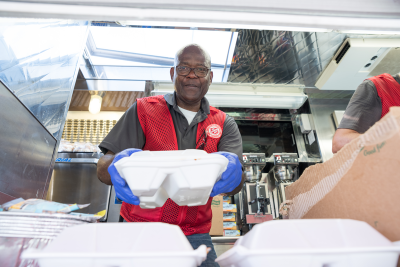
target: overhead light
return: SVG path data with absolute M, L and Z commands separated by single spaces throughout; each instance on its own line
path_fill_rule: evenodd
M 119 21 L 126 26 L 125 21 L 164 21 L 191 22 L 197 24 L 189 27 L 200 27 L 200 23 L 204 22 L 211 26 L 217 24 L 231 25 L 227 28 L 248 29 L 260 29 L 264 27 L 297 27 L 323 29 L 329 31 L 337 30 L 356 29 L 370 31 L 399 31 L 400 20 L 394 15 L 398 7 L 398 1 L 362 1 L 369 3 L 355 11 L 353 1 L 340 1 L 340 5 L 334 0 L 324 1 L 291 1 L 294 5 L 288 5 L 286 1 L 247 1 L 252 3 L 246 5 L 244 1 L 220 1 L 226 3 L 232 2 L 232 5 L 226 4 L 226 10 L 219 10 L 216 5 L 218 1 L 208 1 L 195 5 L 175 5 L 175 8 L 169 8 L 167 13 L 165 7 L 172 3 L 176 3 L 180 1 L 147 1 L 151 3 L 144 7 L 137 3 L 146 1 L 113 1 L 108 0 L 96 1 L 69 1 L 50 0 L 37 3 L 33 1 L 0 1 L 0 12 L 2 16 L 15 17 L 55 18 L 74 19 L 79 20 L 83 18 L 92 21 Z M 123 6 L 119 3 L 128 3 Z M 349 16 L 344 16 L 345 12 Z M 240 2 L 240 5 L 234 5 Z M 79 6 L 79 12 L 76 11 Z
M 355 34 L 373 34 L 390 35 L 396 35 L 400 34 L 400 31 L 395 31 L 377 30 L 338 30 L 334 32 L 340 33 Z
M 256 108 L 296 109 L 300 108 L 304 104 L 308 96 L 303 93 L 303 87 L 299 85 L 274 85 L 276 84 L 266 85 L 243 84 L 225 83 L 218 84 L 213 83 L 210 87 L 206 97 L 211 106 L 220 107 Z M 173 83 L 161 83 L 159 82 L 154 84 L 154 88 L 153 95 L 161 95 L 173 92 Z
M 242 24 L 232 23 L 223 23 L 191 22 L 169 21 L 119 21 L 116 23 L 122 26 L 133 25 L 160 26 L 173 27 L 209 28 L 232 29 L 246 29 L 269 30 L 291 31 L 310 32 L 332 32 L 332 29 L 312 27 L 285 26 L 263 25 Z
M 89 91 L 89 92 L 91 95 L 91 99 L 89 105 L 89 112 L 93 114 L 96 114 L 100 112 L 102 103 L 102 98 L 104 97 L 105 93 L 104 91 Z

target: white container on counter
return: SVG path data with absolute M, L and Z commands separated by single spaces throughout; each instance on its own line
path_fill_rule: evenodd
M 254 267 L 258 266 L 271 267 L 372 267 L 380 266 L 396 267 L 400 250 L 399 246 L 391 242 L 368 224 L 360 221 L 344 219 L 319 219 L 305 220 L 288 220 L 270 221 L 257 225 L 246 235 L 238 239 L 233 248 L 223 254 L 216 260 L 221 267 Z
M 36 259 L 41 267 L 111 267 L 129 267 L 136 266 L 157 267 L 161 266 L 170 267 L 192 267 L 199 266 L 206 258 L 207 254 L 205 245 L 201 245 L 198 249 L 194 250 L 181 230 L 178 226 L 162 223 L 112 223 L 102 224 L 98 223 L 71 227 L 66 229 L 43 250 L 29 249 L 24 252 L 21 257 L 23 259 Z
M 181 206 L 196 206 L 205 205 L 209 199 L 212 188 L 221 175 L 226 169 L 228 161 L 225 157 L 217 154 L 209 154 L 202 150 L 191 150 L 163 151 L 146 151 L 134 153 L 129 157 L 123 158 L 116 163 L 115 166 L 120 174 L 126 181 L 135 196 L 139 196 L 141 208 L 154 208 L 162 206 L 169 197 L 176 203 Z

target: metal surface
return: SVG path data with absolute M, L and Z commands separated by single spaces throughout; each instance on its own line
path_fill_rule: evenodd
M 121 204 L 115 204 L 115 196 L 116 198 L 115 190 L 113 186 L 112 185 L 111 194 L 108 209 L 108 215 L 107 222 L 119 222 L 120 216 L 120 214 Z
M 57 163 L 74 164 L 96 164 L 98 163 L 98 159 L 96 158 L 57 158 L 55 162 Z M 65 154 L 64 152 L 63 154 Z
M 246 30 L 239 30 L 236 46 L 231 66 L 231 70 L 228 79 L 229 82 L 252 83 L 281 83 L 285 84 L 290 83 L 301 84 L 300 80 L 301 76 L 298 65 L 294 48 L 294 44 L 291 32 Z
M 313 144 L 309 144 L 307 135 L 302 135 L 301 130 L 300 115 L 293 115 L 293 119 L 292 121 L 294 136 L 296 140 L 296 143 L 298 151 L 299 162 L 322 162 L 320 147 L 319 146 L 319 142 L 314 142 Z M 316 127 L 314 122 L 313 115 L 309 114 L 309 116 L 313 129 Z M 317 139 L 318 141 L 318 134 Z
M 345 112 L 344 110 L 335 110 L 332 114 L 332 116 L 334 120 L 335 128 L 337 129 L 339 126 Z
M 111 186 L 104 184 L 97 179 L 97 160 L 103 154 L 91 153 L 58 153 L 58 154 L 47 196 L 47 200 L 49 200 L 64 203 L 71 203 L 86 204 L 91 203 L 88 207 L 77 211 L 77 212 L 93 214 L 106 209 L 106 219 L 108 210 L 111 191 Z M 61 159 L 69 159 L 72 161 L 64 160 Z
M 232 248 L 237 240 L 240 238 L 238 237 L 211 237 L 212 242 L 214 246 L 215 251 L 217 255 L 218 256 L 222 255 L 225 252 Z
M 243 83 L 218 83 L 213 82 L 210 86 L 206 95 L 205 96 L 211 105 L 215 107 L 222 108 L 226 107 L 230 108 L 234 107 L 239 108 L 277 109 L 298 109 L 303 106 L 307 99 L 307 95 L 304 94 L 304 87 L 297 85 L 282 85 L 264 84 L 266 85 Z M 174 85 L 170 82 L 156 82 L 154 85 L 153 95 L 162 95 L 175 92 Z M 278 113 L 284 113 L 283 111 Z
M 350 100 L 351 92 L 343 96 L 338 92 L 339 96 L 333 92 L 327 92 L 327 94 L 321 94 L 320 90 L 308 90 L 309 100 L 311 112 L 312 112 L 316 131 L 318 137 L 318 141 L 321 153 L 321 158 L 323 162 L 327 161 L 329 159 L 333 156 L 332 149 L 332 142 L 333 136 L 336 130 L 333 119 L 331 115 L 335 110 L 345 110 Z M 326 98 L 321 98 L 321 95 L 328 97 Z
M 89 25 L 87 21 L 56 20 L 0 18 L 0 78 L 20 100 L 48 130 L 55 138 L 59 140 L 68 108 L 78 70 L 78 63 L 82 53 Z
M 270 202 L 271 213 L 275 219 L 282 218 L 279 212 L 280 205 L 286 200 L 285 193 L 285 187 L 291 184 L 296 181 L 299 177 L 299 162 L 297 154 L 293 153 L 274 153 L 274 164 L 268 172 L 266 176 L 266 180 Z
M 356 34 L 348 34 L 332 32 L 298 32 L 265 30 L 261 31 L 255 30 L 239 30 L 239 33 L 228 81 L 233 82 L 285 84 L 301 84 L 309 87 L 313 87 L 318 77 L 329 63 L 340 46 L 346 38 L 384 38 L 399 38 L 399 35 L 388 35 L 372 34 L 368 35 Z
M 56 143 L 55 139 L 20 101 L 8 90 L 4 84 L 0 82 L 0 187 L 0 204 L 15 198 L 21 197 L 25 199 L 32 198 L 42 198 L 46 190 L 46 185 Z
M 85 223 L 89 223 L 97 220 L 85 216 L 81 216 L 66 214 L 54 213 L 56 214 L 21 212 L 13 211 L 11 212 L 0 212 L 0 237 L 12 237 L 35 238 L 39 238 L 52 239 L 56 237 L 67 227 L 73 226 Z
M 244 171 L 245 176 L 247 181 L 258 181 L 260 180 L 262 171 L 266 164 L 266 162 L 265 153 L 243 153 Z
M 62 135 L 63 139 L 72 143 L 77 142 L 89 142 L 97 145 L 101 143 L 115 125 L 117 122 L 117 120 L 107 120 L 73 119 L 68 119 L 65 124 Z M 67 151 L 70 152 L 90 152 L 88 151 Z
M 288 114 L 279 114 L 265 113 L 235 112 L 224 112 L 227 114 L 232 117 L 236 120 L 246 120 L 267 121 L 291 121 L 292 119 L 292 115 Z
M 211 239 L 214 245 L 215 244 L 220 244 L 218 243 L 227 244 L 232 244 L 232 245 L 240 238 L 238 237 L 211 237 Z
M 314 86 L 316 79 L 329 62 L 340 45 L 345 38 L 346 34 L 330 33 L 300 32 L 270 31 L 240 30 L 234 56 L 228 81 L 237 82 L 241 82 L 285 84 L 291 83 L 298 84 L 303 84 L 307 86 Z
M 369 76 L 375 76 L 379 75 L 383 73 L 388 73 L 392 75 L 394 75 L 400 72 L 400 67 L 398 63 L 399 61 L 400 63 L 400 47 L 395 47 L 390 50 L 374 68 L 373 66 L 373 68 L 369 74 Z
M 35 260 L 21 260 L 21 254 L 26 250 L 31 248 L 40 249 L 44 248 L 66 228 L 69 227 L 91 222 L 91 220 L 87 217 L 64 214 L 49 214 L 39 213 L 17 212 L 0 212 L 0 265 L 3 267 L 37 267 L 39 266 Z
M 266 113 L 257 113 L 256 109 L 248 109 L 253 112 L 234 111 L 224 110 L 224 112 L 238 121 L 283 121 L 281 122 L 289 121 L 292 123 L 293 135 L 294 140 L 293 141 L 296 145 L 297 150 L 299 158 L 299 162 L 320 162 L 322 161 L 320 152 L 318 142 L 315 142 L 312 146 L 305 142 L 305 138 L 301 132 L 300 127 L 299 115 L 293 114 Z M 347 96 L 350 94 L 343 94 L 341 90 L 339 93 L 340 96 Z M 314 125 L 312 114 L 310 115 L 312 125 Z M 271 163 L 273 160 L 271 157 Z M 268 162 L 268 160 L 265 161 Z
M 245 184 L 246 194 L 247 196 L 246 201 L 248 213 L 246 214 L 255 214 L 260 215 L 262 214 L 260 210 L 261 204 L 258 200 L 260 198 L 264 199 L 268 199 L 269 197 L 267 189 L 267 185 L 265 183 L 261 183 L 257 182 L 250 183 L 246 182 Z M 270 214 L 271 212 L 269 205 L 269 204 L 265 203 L 261 203 L 264 204 L 264 213 L 266 214 Z

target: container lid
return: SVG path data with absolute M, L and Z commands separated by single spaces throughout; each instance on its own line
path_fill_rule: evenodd
M 300 220 L 291 220 L 269 221 L 257 225 L 247 234 L 236 243 L 246 248 L 251 249 L 285 250 L 292 249 L 307 249 L 314 250 L 315 248 L 322 249 L 345 248 L 354 248 L 388 246 L 392 246 L 392 242 L 378 232 L 365 222 L 347 219 L 304 219 Z
M 28 250 L 23 253 L 22 258 L 29 259 L 52 258 L 118 258 L 173 257 L 191 257 L 195 259 L 199 266 L 205 258 L 207 254 L 205 245 L 200 246 L 198 249 L 194 250 L 181 230 L 178 226 L 164 223 L 113 223 L 99 224 L 89 224 L 72 227 L 66 229 L 43 250 Z
M 186 150 L 161 151 L 143 151 L 134 153 L 129 157 L 123 158 L 117 162 L 119 163 L 130 162 L 134 161 L 137 162 L 146 162 L 151 161 L 155 163 L 159 162 L 184 161 L 189 161 L 205 159 L 218 159 L 227 160 L 226 158 L 220 155 L 216 154 L 208 154 L 205 150 L 189 149 Z

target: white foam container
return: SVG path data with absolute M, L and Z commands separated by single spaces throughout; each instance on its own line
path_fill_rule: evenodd
M 193 267 L 198 266 L 207 258 L 206 245 L 202 245 L 194 251 L 187 239 L 178 226 L 161 223 L 113 223 L 99 224 L 89 224 L 72 227 L 66 229 L 43 250 L 31 249 L 26 250 L 21 256 L 22 259 L 36 259 L 41 267 L 111 267 L 129 267 L 136 266 L 157 267 L 161 266 L 172 267 Z
M 375 267 L 379 266 L 396 267 L 399 255 L 400 249 L 396 242 L 392 243 L 368 224 L 360 221 L 344 219 L 319 219 L 307 220 L 290 220 L 270 221 L 257 225 L 248 233 L 238 239 L 233 248 L 219 256 L 216 260 L 221 267 L 253 267 L 257 266 L 272 267 Z
M 225 157 L 217 154 L 209 154 L 202 150 L 188 149 L 190 150 L 164 151 L 145 151 L 134 153 L 129 157 L 123 158 L 114 164 L 122 178 L 124 178 L 135 196 L 139 196 L 141 208 L 154 208 L 162 206 L 169 197 L 176 203 L 181 206 L 196 206 L 205 205 L 209 198 L 214 185 L 221 175 L 226 169 L 228 161 Z

